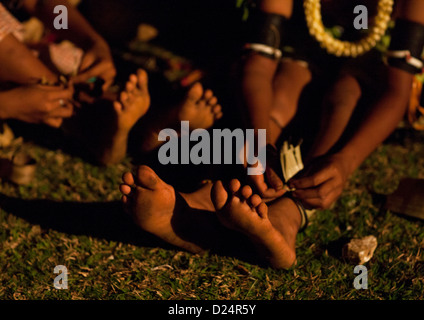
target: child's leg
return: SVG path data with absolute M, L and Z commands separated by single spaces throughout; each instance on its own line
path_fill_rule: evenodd
M 322 117 L 319 132 L 315 141 L 307 158 L 309 159 L 326 154 L 336 143 L 342 135 L 361 96 L 361 89 L 357 80 L 353 77 L 349 75 L 344 75 L 338 79 L 324 98 L 322 109 Z
M 289 123 L 292 120 L 296 113 L 300 96 L 305 86 L 311 81 L 312 75 L 309 69 L 304 65 L 299 62 L 291 60 L 283 60 L 273 80 L 273 99 L 272 108 L 270 114 L 270 122 L 269 129 L 270 139 L 271 143 L 275 144 L 282 131 Z

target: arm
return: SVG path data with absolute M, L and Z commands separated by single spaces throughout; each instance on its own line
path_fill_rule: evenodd
M 350 158 L 349 165 L 349 172 L 353 172 L 376 147 L 388 137 L 390 133 L 394 130 L 405 114 L 412 84 L 413 75 L 400 69 L 388 66 L 388 72 L 387 89 L 385 93 L 377 103 L 373 107 L 371 112 L 358 129 L 356 133 L 352 138 L 340 152 L 345 159 Z M 404 0 L 399 2 L 400 5 L 397 18 L 403 18 L 424 25 L 424 1 L 420 0 Z
M 86 20 L 78 11 L 78 10 L 71 5 L 65 0 L 25 0 L 23 4 L 26 11 L 30 14 L 38 18 L 50 29 L 61 38 L 70 40 L 79 46 L 83 49 L 88 49 L 94 42 L 105 42 L 102 38 L 91 26 Z M 53 22 L 57 15 L 58 14 L 54 14 L 54 8 L 59 5 L 63 5 L 67 7 L 68 11 L 68 18 L 69 28 L 57 30 L 53 28 Z
M 74 80 L 76 83 L 85 81 L 93 77 L 99 77 L 105 79 L 105 84 L 103 88 L 107 89 L 112 83 L 116 73 L 109 47 L 105 41 L 92 27 L 85 18 L 81 15 L 77 9 L 72 6 L 65 0 L 25 0 L 24 5 L 25 9 L 31 14 L 37 17 L 48 26 L 52 25 L 55 18 L 54 9 L 57 5 L 65 5 L 68 10 L 68 17 L 69 29 L 56 30 L 52 28 L 55 34 L 64 39 L 68 39 L 82 48 L 85 52 L 80 68 L 80 74 Z
M 356 131 L 351 138 L 342 148 L 339 152 L 322 158 L 315 162 L 309 174 L 305 177 L 291 181 L 290 185 L 297 189 L 293 194 L 302 200 L 308 207 L 323 208 L 328 208 L 340 195 L 347 179 L 361 164 L 394 130 L 405 114 L 412 84 L 413 74 L 400 69 L 389 66 L 387 72 L 387 84 L 385 92 L 381 97 L 371 108 L 369 113 L 358 127 Z M 404 0 L 400 4 L 398 17 L 420 23 L 424 25 L 424 2 L 419 0 Z
M 301 199 L 305 206 L 312 208 L 328 208 L 341 194 L 348 178 L 361 164 L 390 134 L 394 130 L 405 114 L 411 86 L 412 84 L 412 75 L 401 70 L 389 67 L 388 74 L 388 82 L 387 89 L 381 97 L 372 107 L 369 114 L 365 118 L 351 138 L 342 148 L 339 152 L 319 158 L 312 162 L 303 178 L 293 179 L 289 182 L 290 188 L 296 188 L 293 195 Z
M 40 124 L 41 123 L 54 127 L 60 127 L 64 118 L 72 117 L 73 111 L 73 107 L 69 102 L 72 98 L 73 93 L 71 89 L 67 88 L 49 86 L 35 85 L 28 85 L 19 87 L 5 91 L 0 91 L 0 119 L 15 119 L 30 123 Z
M 355 134 L 339 153 L 345 159 L 348 166 L 348 174 L 352 173 L 394 130 L 405 114 L 412 84 L 413 75 L 399 69 L 388 67 L 388 83 L 386 91 L 376 104 L 372 108 L 370 113 L 361 124 Z
M 5 82 L 11 82 L 21 84 L 29 84 L 45 77 L 50 83 L 56 83 L 58 80 L 58 76 L 47 67 L 38 59 L 33 54 L 26 46 L 19 41 L 11 34 L 10 34 L 0 41 L 0 81 Z

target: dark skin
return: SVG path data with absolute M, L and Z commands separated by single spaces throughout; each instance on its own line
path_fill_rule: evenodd
M 131 75 L 125 87 L 119 95 L 104 91 L 101 99 L 88 99 L 80 95 L 76 104 L 73 98 L 73 84 L 84 83 L 93 76 L 104 80 L 103 90 L 107 90 L 114 80 L 116 72 L 108 45 L 94 30 L 77 10 L 65 1 L 57 0 L 25 0 L 23 4 L 28 13 L 40 19 L 48 27 L 52 25 L 55 18 L 54 9 L 57 5 L 66 5 L 68 13 L 68 29 L 56 30 L 52 28 L 58 38 L 70 40 L 84 50 L 79 72 L 75 77 L 71 77 L 66 85 L 58 84 L 59 75 L 40 60 L 23 44 L 17 40 L 13 34 L 8 34 L 0 43 L 0 80 L 5 89 L 0 92 L 0 119 L 15 119 L 30 123 L 45 124 L 54 127 L 60 127 L 67 118 L 66 124 L 67 132 L 85 145 L 96 161 L 105 165 L 119 162 L 126 155 L 127 141 L 130 130 L 135 123 L 148 109 L 150 102 L 147 86 L 147 74 L 141 70 Z M 96 130 L 94 135 L 92 129 L 94 119 L 103 130 Z M 82 106 L 77 115 L 74 111 L 74 105 Z M 40 79 L 47 80 L 49 85 L 39 85 Z M 93 114 L 93 110 L 100 111 Z
M 0 81 L 12 83 L 18 86 L 13 90 L 0 92 L 1 107 L 0 114 L 0 119 L 7 119 L 11 118 L 33 123 L 41 123 L 56 127 L 61 126 L 63 119 L 71 117 L 73 113 L 73 106 L 70 102 L 73 92 L 72 85 L 66 88 L 62 86 L 55 87 L 36 85 L 37 80 L 44 78 L 51 83 L 57 83 L 58 75 L 47 67 L 42 61 L 36 58 L 28 48 L 16 39 L 13 35 L 9 34 L 1 41 L 0 52 Z M 105 79 L 103 89 L 107 89 L 113 81 L 116 71 L 112 61 L 109 48 L 105 42 L 91 27 L 78 11 L 65 1 L 53 0 L 40 1 L 36 0 L 26 0 L 23 7 L 31 14 L 41 19 L 46 25 L 50 25 L 56 16 L 53 12 L 53 8 L 57 5 L 63 4 L 68 7 L 69 30 L 56 30 L 57 35 L 61 38 L 73 41 L 86 51 L 78 74 L 70 83 L 81 83 L 94 76 Z
M 292 179 L 288 185 L 297 189 L 293 194 L 301 200 L 309 208 L 328 208 L 339 197 L 348 178 L 359 166 L 364 160 L 395 128 L 405 113 L 413 76 L 405 71 L 387 66 L 386 90 L 377 102 L 369 107 L 370 112 L 356 129 L 351 139 L 347 141 L 337 153 L 333 154 L 325 153 L 333 146 L 328 144 L 315 153 L 309 156 L 310 160 L 308 165 L 301 178 Z M 405 0 L 400 2 L 397 11 L 397 16 L 424 24 L 424 2 L 417 0 Z M 264 110 L 270 110 L 267 98 L 256 97 L 256 100 L 252 99 L 247 108 L 250 117 L 255 119 L 252 122 L 254 128 L 269 128 L 269 123 L 267 124 Z M 282 182 L 275 179 L 266 179 L 262 176 L 258 176 L 252 181 L 262 197 L 278 196 L 278 189 Z M 252 56 L 248 61 L 249 68 L 259 67 L 259 62 L 255 62 L 256 58 Z M 276 7 L 276 2 L 271 0 L 269 6 L 265 5 L 268 1 L 264 0 L 263 8 Z M 269 69 L 268 80 L 275 67 Z M 280 14 L 284 12 L 282 5 L 279 9 Z M 265 101 L 262 105 L 254 101 Z M 259 112 L 263 111 L 260 117 L 256 116 Z M 345 89 L 351 89 L 351 86 L 346 86 Z M 322 141 L 317 141 L 316 144 L 320 145 Z M 335 135 L 331 131 L 328 135 Z M 289 4 L 284 8 L 290 8 Z M 289 3 L 292 1 L 283 1 Z
M 296 238 L 301 222 L 298 206 L 290 197 L 280 196 L 283 192 L 268 175 L 254 176 L 252 186 L 242 186 L 238 180 L 232 180 L 226 185 L 219 181 L 204 186 L 194 193 L 177 196 L 175 190 L 159 178 L 153 170 L 145 166 L 140 166 L 136 174 L 124 173 L 121 189 L 125 206 L 139 227 L 178 247 L 197 253 L 216 244 L 222 247 L 223 243 L 216 243 L 216 239 L 223 239 L 224 232 L 236 237 L 241 233 L 248 238 L 258 252 L 273 268 L 288 268 L 296 262 Z M 362 92 L 357 81 L 352 75 L 342 74 L 328 94 L 324 104 L 329 113 L 323 126 L 323 133 L 317 136 L 318 140 L 312 154 L 306 159 L 308 164 L 302 177 L 289 182 L 298 189 L 292 194 L 304 202 L 307 207 L 321 208 L 328 207 L 339 196 L 348 177 L 360 164 L 393 130 L 404 114 L 411 86 L 412 75 L 400 70 L 388 67 L 387 77 L 381 77 L 386 90 L 374 104 L 369 106 L 369 112 L 352 136 L 337 153 L 330 154 L 329 151 L 342 134 Z M 268 143 L 274 143 L 297 109 L 298 95 L 310 80 L 311 74 L 304 65 L 293 63 L 281 65 L 276 61 L 253 53 L 245 60 L 242 84 L 243 96 L 247 113 L 248 127 L 256 129 L 267 129 Z M 290 16 L 291 1 L 275 0 L 263 0 L 261 8 Z M 230 246 L 237 241 L 226 240 L 224 244 Z M 185 199 L 186 204 L 178 201 L 181 197 Z M 192 209 L 198 209 L 204 212 L 196 212 Z M 423 7 L 415 7 L 414 12 Z
M 1 41 L 0 52 L 0 79 L 5 82 L 15 83 L 17 86 L 13 89 L 4 91 L 0 91 L 0 119 L 15 119 L 31 123 L 44 124 L 54 127 L 59 127 L 62 123 L 63 119 L 71 116 L 73 112 L 73 106 L 69 101 L 72 97 L 73 92 L 72 88 L 45 86 L 35 84 L 35 79 L 39 79 L 44 76 L 49 82 L 57 82 L 57 76 L 51 71 L 39 60 L 21 43 L 12 35 L 10 34 Z M 63 100 L 64 104 L 60 102 Z
M 270 133 L 270 114 L 273 102 L 273 87 L 272 82 L 278 67 L 278 61 L 267 58 L 257 54 L 253 54 L 246 59 L 243 69 L 242 82 L 242 91 L 243 101 L 247 111 L 247 122 L 250 128 L 259 129 L 266 129 Z M 282 196 L 285 192 L 281 180 L 277 178 L 273 171 L 267 169 L 265 175 L 268 175 L 268 181 L 272 181 L 272 184 L 267 184 L 264 175 L 250 176 L 252 182 L 261 196 L 266 199 L 272 199 Z M 261 10 L 271 13 L 276 13 L 290 18 L 292 11 L 292 1 L 267 0 L 260 3 Z M 275 144 L 275 141 L 270 140 L 271 136 L 267 133 L 267 143 Z
M 385 93 L 377 103 L 372 108 L 369 114 L 360 125 L 353 136 L 339 152 L 329 155 L 324 155 L 313 160 L 311 162 L 302 178 L 292 179 L 288 184 L 297 189 L 292 194 L 299 198 L 307 207 L 314 208 L 327 208 L 336 201 L 341 194 L 348 178 L 360 165 L 366 158 L 394 130 L 403 117 L 406 111 L 406 107 L 412 83 L 412 75 L 399 69 L 389 67 L 388 74 L 387 88 Z
M 379 100 L 370 107 L 370 112 L 361 123 L 350 140 L 336 153 L 332 155 L 324 155 L 311 163 L 304 177 L 290 181 L 290 185 L 297 189 L 294 193 L 305 205 L 315 208 L 328 208 L 339 197 L 348 178 L 360 165 L 394 130 L 405 114 L 412 84 L 413 75 L 399 69 L 387 66 L 386 90 Z M 398 17 L 424 24 L 424 2 L 417 0 L 401 1 L 397 13 Z
M 63 39 L 68 39 L 84 50 L 84 54 L 78 75 L 73 80 L 74 83 L 82 83 L 93 77 L 97 77 L 102 78 L 105 82 L 103 89 L 105 91 L 110 87 L 116 75 L 116 70 L 114 66 L 109 47 L 103 38 L 98 34 L 78 11 L 72 6 L 68 4 L 66 0 L 49 0 L 40 2 L 39 0 L 25 0 L 24 5 L 25 9 L 32 15 L 37 17 L 47 25 L 50 25 L 57 15 L 54 12 L 54 8 L 59 5 L 65 5 L 68 10 L 68 18 L 69 24 L 68 29 L 53 30 L 56 35 Z

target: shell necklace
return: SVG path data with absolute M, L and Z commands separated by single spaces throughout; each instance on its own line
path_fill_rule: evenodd
M 329 33 L 325 30 L 321 14 L 321 5 L 320 0 L 304 0 L 304 10 L 310 35 L 313 36 L 328 53 L 341 57 L 355 57 L 365 53 L 372 49 L 379 42 L 386 31 L 391 18 L 394 2 L 393 0 L 379 0 L 378 5 L 378 12 L 375 18 L 375 24 L 371 27 L 367 36 L 355 42 L 344 41 L 336 39 Z

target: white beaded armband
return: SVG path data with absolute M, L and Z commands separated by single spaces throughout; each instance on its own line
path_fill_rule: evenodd
M 258 43 L 249 43 L 245 44 L 244 49 L 252 50 L 253 51 L 271 56 L 275 58 L 276 59 L 280 59 L 282 56 L 282 51 L 279 49 L 266 45 Z

